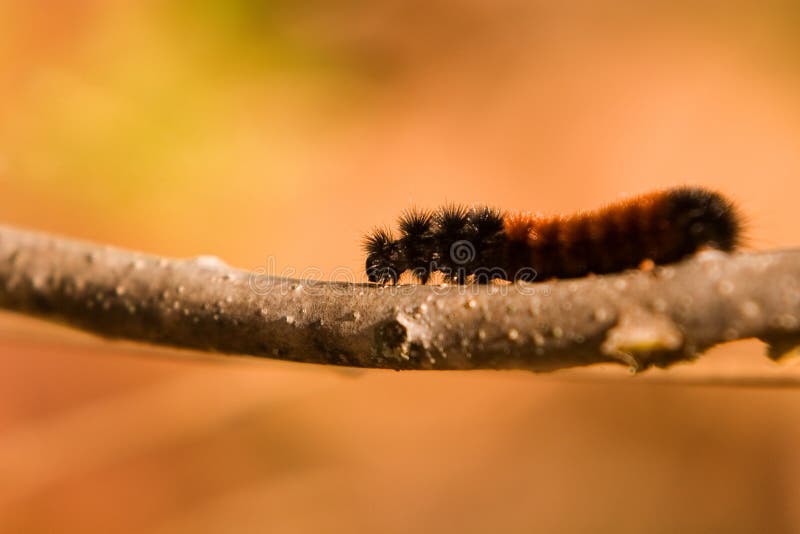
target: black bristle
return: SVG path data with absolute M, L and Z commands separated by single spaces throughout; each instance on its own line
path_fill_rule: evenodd
M 501 211 L 487 206 L 478 206 L 469 211 L 469 220 L 473 228 L 476 235 L 480 237 L 494 235 L 503 230 L 504 224 L 504 218 Z
M 413 276 L 423 284 L 427 282 L 431 271 L 434 270 L 433 259 L 435 244 L 433 234 L 433 219 L 430 212 L 416 209 L 412 209 L 403 213 L 398 222 L 401 234 L 399 241 L 400 251 L 405 261 L 404 268 L 411 270 Z
M 445 277 L 463 284 L 470 270 L 476 255 L 473 233 L 469 219 L 469 209 L 459 205 L 451 204 L 441 208 L 434 216 L 435 226 L 434 230 L 435 238 L 435 254 L 436 268 L 444 273 Z
M 431 231 L 433 220 L 430 212 L 416 209 L 412 209 L 404 212 L 399 218 L 398 225 L 401 233 L 405 235 L 422 235 Z
M 391 281 L 396 284 L 400 274 L 404 269 L 401 264 L 401 256 L 398 244 L 393 237 L 390 230 L 383 228 L 377 228 L 365 237 L 363 245 L 367 253 L 366 270 L 369 281 L 385 284 Z
M 487 206 L 476 206 L 470 210 L 468 217 L 472 241 L 476 251 L 476 256 L 469 266 L 470 272 L 475 273 L 475 283 L 487 283 L 496 278 L 503 278 L 502 273 L 497 269 L 496 260 L 503 244 L 504 215 L 501 211 Z
M 392 241 L 391 235 L 387 229 L 379 228 L 364 236 L 362 243 L 363 249 L 368 253 L 375 253 L 381 251 L 386 244 Z
M 685 232 L 685 240 L 682 244 L 681 253 L 685 255 L 701 246 L 710 246 L 725 251 L 730 251 L 737 247 L 740 240 L 741 228 L 740 219 L 733 204 L 717 192 L 697 187 L 682 187 L 667 192 L 668 203 L 667 218 L 671 223 Z
M 462 234 L 469 220 L 469 211 L 464 207 L 459 205 L 451 204 L 443 207 L 435 213 L 434 218 L 437 228 L 438 235 L 453 234 Z
M 363 240 L 363 249 L 369 254 L 381 253 L 385 251 L 386 247 L 391 244 L 394 240 L 390 230 L 383 228 L 377 228 L 370 233 L 366 235 Z

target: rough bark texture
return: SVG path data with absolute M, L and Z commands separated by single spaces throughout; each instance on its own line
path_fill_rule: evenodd
M 366 284 L 329 283 L 271 277 L 231 268 L 212 256 L 181 260 L 162 258 L 0 226 L 0 307 L 60 322 L 104 336 L 203 350 L 326 364 L 399 369 L 451 369 L 516 368 L 541 371 L 606 362 L 621 362 L 635 371 L 691 359 L 714 344 L 754 336 L 769 342 L 769 356 L 776 359 L 800 344 L 800 250 L 733 254 L 707 251 L 679 264 L 612 275 L 531 284 L 379 287 Z

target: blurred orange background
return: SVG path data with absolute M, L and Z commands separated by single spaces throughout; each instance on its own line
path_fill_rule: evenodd
M 218 255 L 232 265 L 253 270 L 273 261 L 277 270 L 341 278 L 346 270 L 362 277 L 361 235 L 376 224 L 390 223 L 404 207 L 480 201 L 508 209 L 556 212 L 591 208 L 629 194 L 680 184 L 706 185 L 734 197 L 748 217 L 748 246 L 754 250 L 798 245 L 795 199 L 800 195 L 800 7 L 791 1 L 684 2 L 480 0 L 270 1 L 7 0 L 0 3 L 0 222 L 169 256 Z M 428 373 L 349 370 L 175 351 L 103 340 L 31 319 L 0 312 L 0 532 L 615 532 L 800 532 L 800 398 L 792 387 L 799 370 L 766 361 L 760 342 L 738 342 L 713 350 L 698 363 L 630 378 L 619 368 L 541 376 L 523 372 Z M 735 378 L 725 387 L 697 386 L 708 379 Z

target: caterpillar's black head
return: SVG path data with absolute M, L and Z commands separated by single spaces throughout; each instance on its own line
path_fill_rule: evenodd
M 367 253 L 366 265 L 365 268 L 370 282 L 385 284 L 391 281 L 396 284 L 399 277 L 399 273 L 398 262 L 400 261 L 398 244 L 393 238 L 390 231 L 385 229 L 376 229 L 365 237 L 364 242 L 364 248 Z
M 733 204 L 718 193 L 702 188 L 687 187 L 676 189 L 668 193 L 668 203 L 667 216 L 677 227 L 683 229 L 688 240 L 695 249 L 704 246 L 709 246 L 725 251 L 730 251 L 738 247 L 741 237 L 741 220 Z

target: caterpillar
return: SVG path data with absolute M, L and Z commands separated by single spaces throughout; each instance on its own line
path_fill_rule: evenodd
M 365 236 L 366 272 L 370 283 L 397 284 L 401 274 L 407 272 L 424 285 L 437 270 L 453 283 L 464 284 L 470 279 L 475 283 L 484 284 L 496 279 L 514 281 L 540 281 L 552 278 L 571 278 L 616 272 L 638 267 L 648 259 L 655 264 L 666 264 L 678 261 L 706 247 L 730 252 L 740 246 L 742 221 L 733 203 L 718 192 L 698 187 L 680 187 L 645 194 L 592 211 L 563 216 L 547 216 L 525 213 L 512 214 L 486 206 L 447 205 L 434 211 L 415 209 L 404 211 L 398 221 L 398 238 L 387 228 L 377 228 Z

